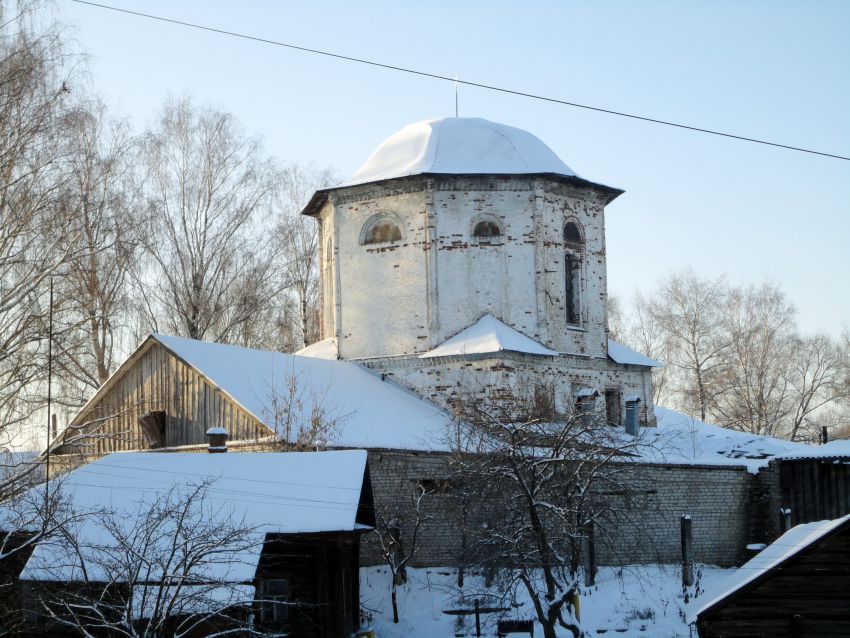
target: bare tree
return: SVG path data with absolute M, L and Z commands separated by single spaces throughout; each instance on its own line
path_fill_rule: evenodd
M 722 330 L 721 321 L 726 285 L 723 279 L 711 280 L 700 278 L 689 270 L 683 273 L 673 275 L 661 284 L 657 295 L 648 308 L 653 320 L 663 332 L 662 339 L 675 354 L 670 362 L 683 373 L 684 379 L 679 391 L 694 408 L 702 420 L 706 420 L 712 400 L 713 380 L 721 365 L 721 355 L 729 345 Z
M 135 512 L 103 510 L 93 515 L 95 524 L 106 533 L 103 538 L 80 540 L 73 526 L 67 526 L 61 539 L 68 562 L 37 566 L 40 611 L 46 622 L 77 629 L 83 636 L 108 635 L 132 637 L 175 637 L 195 635 L 202 631 L 211 636 L 240 635 L 267 635 L 250 622 L 249 613 L 253 598 L 253 588 L 233 579 L 230 573 L 245 552 L 256 553 L 262 544 L 262 535 L 212 504 L 210 495 L 211 481 L 202 481 L 183 490 L 172 489 L 149 500 L 140 499 Z
M 796 337 L 789 368 L 793 405 L 790 421 L 789 439 L 794 440 L 805 437 L 811 440 L 817 440 L 821 425 L 834 425 L 835 416 L 826 414 L 826 421 L 816 417 L 827 406 L 837 404 L 850 398 L 850 387 L 847 382 L 845 354 L 842 353 L 840 346 L 826 335 L 821 334 L 810 337 Z
M 713 413 L 722 426 L 765 435 L 784 435 L 790 416 L 793 412 L 794 392 L 788 368 L 794 354 L 795 336 L 794 310 L 781 291 L 773 285 L 765 284 L 759 287 L 733 288 L 724 299 L 723 329 L 729 345 L 722 353 L 722 374 L 712 401 Z
M 77 108 L 64 117 L 68 138 L 69 178 L 63 193 L 63 203 L 72 213 L 71 222 L 76 243 L 75 258 L 66 264 L 58 284 L 63 301 L 62 326 L 55 338 L 57 371 L 65 383 L 77 390 L 77 404 L 104 383 L 115 368 L 117 351 L 130 306 L 129 276 L 137 261 L 139 250 L 139 225 L 133 213 L 137 205 L 132 169 L 137 156 L 135 142 L 131 140 L 125 123 L 111 120 L 102 104 L 94 102 L 89 108 Z
M 8 457 L 4 464 L 0 496 L 2 503 L 0 507 L 0 635 L 24 635 L 22 608 L 18 576 L 37 545 L 61 537 L 68 526 L 79 523 L 84 517 L 85 513 L 75 511 L 69 507 L 62 488 L 61 481 L 53 481 L 49 486 L 43 482 L 42 464 L 38 460 L 12 462 Z
M 316 190 L 330 186 L 337 181 L 335 172 L 330 169 L 319 169 L 291 164 L 279 172 L 275 204 L 280 219 L 278 233 L 287 289 L 283 326 L 285 332 L 282 345 L 285 351 L 300 349 L 318 340 L 319 332 L 318 308 L 319 286 L 318 262 L 320 251 L 317 225 L 314 219 L 301 215 L 302 210 Z
M 376 525 L 374 533 L 380 548 L 381 555 L 390 572 L 391 580 L 391 601 L 394 623 L 399 623 L 399 614 L 397 600 L 397 587 L 407 582 L 407 568 L 419 548 L 419 533 L 421 528 L 432 517 L 424 512 L 423 500 L 428 492 L 424 486 L 418 485 L 410 499 L 402 499 L 376 512 Z
M 198 339 L 239 342 L 243 345 L 253 345 L 251 335 L 239 330 L 247 323 L 268 314 L 282 285 L 275 264 L 271 227 L 267 225 L 274 171 L 257 140 L 247 137 L 232 115 L 209 108 L 197 108 L 186 98 L 165 104 L 156 128 L 148 134 L 144 153 L 147 170 L 144 189 L 147 205 L 145 244 L 149 267 L 142 279 L 143 308 L 151 327 Z
M 659 320 L 657 306 L 648 298 L 639 293 L 634 296 L 632 308 L 632 315 L 622 320 L 622 339 L 626 344 L 649 357 L 660 361 L 663 365 L 652 369 L 652 387 L 654 403 L 657 405 L 673 397 L 676 391 L 674 383 L 676 352 L 675 340 L 662 326 Z
M 574 608 L 580 589 L 581 550 L 589 520 L 603 531 L 608 520 L 621 514 L 622 496 L 632 489 L 636 463 L 617 463 L 635 451 L 638 444 L 619 429 L 605 425 L 603 416 L 592 413 L 555 414 L 552 400 L 543 401 L 540 391 L 518 388 L 511 395 L 496 399 L 471 401 L 460 408 L 455 462 L 456 484 L 476 493 L 481 500 L 477 511 L 492 513 L 479 522 L 477 537 L 473 539 L 468 553 L 474 565 L 488 573 L 501 573 L 496 583 L 507 597 L 517 586 L 526 589 L 546 638 L 555 638 L 557 626 L 569 630 L 574 637 L 583 634 Z
M 329 388 L 312 385 L 302 372 L 293 368 L 288 371 L 280 384 L 269 387 L 270 409 L 268 416 L 275 433 L 276 444 L 292 449 L 307 449 L 332 445 L 334 439 L 338 436 L 340 428 L 352 414 L 338 411 L 329 398 Z
M 69 226 L 69 211 L 61 205 L 59 194 L 65 178 L 61 117 L 68 101 L 69 63 L 60 43 L 58 27 L 50 23 L 40 2 L 4 2 L 0 3 L 0 431 L 7 437 L 42 404 L 38 384 L 44 369 L 42 357 L 47 325 L 47 280 L 72 256 L 73 234 Z

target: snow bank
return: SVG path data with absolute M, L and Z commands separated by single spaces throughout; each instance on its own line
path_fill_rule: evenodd
M 400 623 L 393 624 L 390 600 L 390 575 L 385 567 L 370 567 L 360 569 L 362 607 L 371 614 L 371 621 L 364 622 L 364 628 L 373 627 L 381 638 L 409 638 L 413 636 L 456 636 L 458 617 L 442 613 L 445 609 L 471 608 L 478 597 L 484 605 L 511 607 L 502 617 L 513 619 L 533 619 L 534 613 L 527 595 L 521 587 L 514 598 L 498 600 L 496 590 L 485 588 L 481 577 L 467 573 L 461 600 L 456 571 L 450 568 L 408 569 L 409 582 L 399 587 Z M 597 576 L 597 585 L 582 592 L 580 601 L 582 626 L 588 636 L 622 636 L 626 638 L 687 638 L 691 635 L 684 619 L 685 605 L 682 592 L 680 567 L 632 565 L 622 568 L 600 567 Z M 728 570 L 698 565 L 701 587 L 722 579 Z M 482 635 L 495 637 L 498 614 L 482 614 Z M 467 616 L 462 635 L 475 636 L 474 616 Z M 558 638 L 572 636 L 565 630 L 558 628 Z M 542 635 L 541 627 L 536 623 L 534 636 Z
M 452 420 L 443 410 L 390 382 L 382 382 L 379 377 L 357 363 L 243 348 L 235 346 L 153 334 L 155 339 L 199 371 L 251 414 L 280 435 L 282 421 L 287 420 L 310 425 L 315 409 L 328 420 L 335 419 L 337 424 L 328 441 L 328 446 L 425 450 L 444 449 L 445 430 Z
M 431 351 L 421 354 L 418 358 L 428 358 L 457 355 L 494 353 L 505 350 L 547 356 L 558 356 L 557 352 L 547 348 L 503 323 L 489 314 L 485 314 L 476 322 Z
M 537 137 L 523 130 L 478 118 L 443 118 L 409 124 L 383 142 L 354 175 L 340 186 L 346 186 L 424 173 L 455 174 L 557 174 L 568 176 L 578 175 Z

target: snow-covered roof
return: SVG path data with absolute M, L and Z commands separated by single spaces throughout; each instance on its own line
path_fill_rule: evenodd
M 152 335 L 155 339 L 201 373 L 272 430 L 279 432 L 282 411 L 295 411 L 287 417 L 297 423 L 310 424 L 315 411 L 323 413 L 328 420 L 337 419 L 337 425 L 327 438 L 327 444 L 332 447 L 390 448 L 423 450 L 440 449 L 444 446 L 444 433 L 452 418 L 442 410 L 392 382 L 386 382 L 362 366 L 352 362 L 306 357 L 161 335 Z M 292 380 L 297 380 L 295 397 L 292 392 Z
M 476 322 L 456 335 L 447 340 L 434 349 L 420 355 L 419 358 L 428 358 L 457 355 L 494 353 L 505 350 L 547 356 L 558 356 L 557 352 L 549 349 L 505 324 L 489 314 L 485 314 Z
M 332 424 L 331 431 L 322 436 L 325 446 L 351 448 L 384 448 L 418 450 L 445 450 L 446 428 L 453 421 L 445 411 L 390 381 L 385 381 L 358 363 L 294 355 L 156 334 L 152 334 L 82 408 L 81 414 L 99 401 L 139 355 L 152 343 L 157 342 L 194 368 L 244 409 L 280 436 L 282 414 L 291 423 L 309 425 L 317 413 Z M 61 445 L 63 432 L 50 445 Z
M 657 427 L 640 428 L 639 436 L 648 450 L 644 458 L 649 461 L 678 464 L 692 464 L 744 466 L 752 473 L 758 472 L 759 468 L 766 467 L 770 460 L 787 454 L 802 453 L 815 448 L 805 444 L 731 430 L 706 423 L 686 415 L 657 405 L 655 411 Z
M 818 459 L 840 457 L 850 457 L 850 440 L 833 440 L 826 444 L 817 446 L 808 445 L 803 449 L 789 453 L 781 454 L 777 458 L 785 460 L 806 459 Z
M 409 124 L 383 142 L 353 176 L 339 186 L 345 186 L 425 173 L 448 174 L 555 174 L 577 177 L 576 173 L 568 166 L 541 140 L 527 131 L 479 118 L 441 118 Z
M 591 397 L 599 396 L 599 390 L 596 388 L 584 387 L 579 389 L 576 393 L 576 397 L 580 398 Z
M 328 338 L 314 343 L 299 350 L 293 354 L 300 356 L 332 360 L 338 359 L 338 347 L 335 338 Z
M 615 363 L 652 367 L 661 367 L 663 364 L 656 360 L 637 352 L 626 346 L 609 339 L 608 342 L 608 355 Z
M 252 581 L 264 534 L 341 531 L 353 531 L 362 527 L 355 521 L 368 457 L 363 449 L 327 452 L 273 453 L 244 452 L 219 454 L 188 453 L 122 452 L 112 454 L 78 468 L 54 482 L 75 512 L 95 512 L 105 507 L 119 516 L 110 519 L 124 521 L 128 531 L 152 506 L 174 492 L 185 494 L 204 481 L 210 480 L 207 509 L 211 517 L 221 516 L 245 526 L 256 528 L 257 546 L 243 552 L 227 561 L 227 582 Z M 79 579 L 80 574 L 70 546 L 64 542 L 44 542 L 38 544 L 20 576 L 25 580 Z M 102 518 L 95 514 L 83 517 L 73 535 L 79 544 L 89 546 L 110 542 L 111 536 Z
M 850 515 L 834 520 L 826 520 L 798 525 L 789 530 L 726 578 L 718 583 L 702 597 L 693 603 L 688 613 L 690 622 L 695 621 L 697 616 L 720 602 L 727 597 L 763 576 L 769 571 L 779 566 L 798 553 L 850 521 Z

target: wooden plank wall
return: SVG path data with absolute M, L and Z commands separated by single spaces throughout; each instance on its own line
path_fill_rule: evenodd
M 850 513 L 850 466 L 847 459 L 826 459 L 785 460 L 779 462 L 782 507 L 790 508 L 792 513 L 792 524 L 797 524 L 827 519 L 835 519 Z
M 221 426 L 227 428 L 231 440 L 253 440 L 270 435 L 271 431 L 186 364 L 159 344 L 153 342 L 121 376 L 99 401 L 72 421 L 71 426 L 86 425 L 81 429 L 69 428 L 64 441 L 82 431 L 90 435 L 75 445 L 62 445 L 55 451 L 60 454 L 67 453 L 103 454 L 115 451 L 147 449 L 147 443 L 142 434 L 138 421 L 139 415 L 153 411 L 166 411 L 166 447 L 207 443 L 205 431 L 210 427 Z
M 850 528 L 843 529 L 831 537 L 817 542 L 790 559 L 780 567 L 769 571 L 761 582 L 749 588 L 745 587 L 729 596 L 725 606 L 700 614 L 697 625 L 700 638 L 744 638 L 767 637 L 824 638 L 845 638 L 850 635 L 850 565 L 847 560 L 850 550 Z

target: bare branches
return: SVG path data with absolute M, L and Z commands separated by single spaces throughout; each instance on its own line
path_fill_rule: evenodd
M 233 341 L 242 325 L 268 310 L 280 286 L 274 263 L 270 233 L 263 230 L 260 214 L 267 209 L 273 186 L 273 166 L 262 155 L 259 141 L 246 137 L 232 115 L 219 111 L 194 107 L 188 99 L 166 103 L 156 129 L 149 134 L 145 144 L 147 213 L 145 243 L 149 266 L 141 293 L 148 297 L 148 306 L 165 318 L 157 323 L 166 325 L 170 331 L 197 339 Z
M 491 574 L 504 570 L 505 576 L 499 581 L 506 595 L 517 585 L 526 588 L 547 638 L 555 637 L 555 626 L 562 626 L 577 636 L 581 631 L 571 609 L 579 584 L 580 557 L 587 521 L 596 521 L 604 531 L 606 521 L 623 514 L 624 500 L 633 489 L 638 464 L 627 462 L 640 446 L 633 437 L 624 437 L 621 430 L 604 424 L 604 419 L 593 413 L 557 414 L 552 407 L 557 403 L 544 397 L 539 388 L 516 387 L 511 395 L 489 400 L 470 400 L 459 407 L 454 464 L 456 472 L 453 482 L 465 494 L 466 512 L 474 512 L 477 525 L 464 525 L 473 532 L 468 553 L 470 563 Z
M 262 635 L 249 626 L 247 614 L 253 599 L 253 587 L 243 581 L 239 565 L 243 555 L 258 553 L 263 539 L 253 528 L 231 517 L 229 512 L 214 504 L 209 495 L 212 481 L 203 481 L 183 490 L 173 489 L 150 500 L 140 499 L 134 511 L 104 509 L 94 515 L 88 527 L 103 530 L 99 535 L 70 533 L 72 542 L 64 552 L 68 559 L 57 564 L 35 566 L 30 576 L 43 583 L 41 611 L 50 622 L 73 627 L 86 635 L 108 630 L 114 635 L 131 637 L 184 636 L 203 630 L 224 635 L 232 629 L 249 633 L 240 635 Z M 78 581 L 78 586 L 68 587 L 67 580 Z M 50 587 L 53 580 L 62 586 Z
M 291 164 L 278 173 L 275 197 L 275 207 L 279 217 L 277 233 L 279 239 L 287 292 L 287 297 L 283 312 L 287 319 L 284 323 L 288 333 L 282 335 L 284 351 L 293 351 L 308 345 L 319 339 L 319 266 L 318 262 L 320 253 L 317 224 L 314 219 L 301 215 L 301 211 L 316 190 L 330 186 L 336 181 L 336 175 L 329 169 L 319 170 L 312 167 L 302 167 L 296 164 Z
M 417 552 L 420 528 L 432 517 L 424 512 L 423 500 L 427 493 L 425 488 L 420 485 L 412 492 L 409 500 L 402 500 L 376 513 L 376 525 L 374 533 L 378 541 L 382 557 L 389 569 L 392 578 L 391 593 L 391 601 L 393 612 L 393 623 L 399 623 L 397 599 L 397 587 L 407 581 L 407 567 Z
M 668 277 L 649 298 L 638 296 L 633 306 L 634 314 L 628 328 L 618 327 L 622 337 L 634 347 L 664 361 L 666 368 L 654 372 L 656 401 L 670 402 L 677 408 L 702 420 L 711 420 L 725 427 L 759 434 L 813 440 L 821 425 L 834 425 L 830 411 L 838 405 L 843 393 L 841 386 L 842 355 L 838 343 L 823 335 L 802 337 L 797 330 L 793 307 L 780 289 L 768 283 L 757 286 L 730 286 L 722 279 L 705 279 L 688 271 Z

